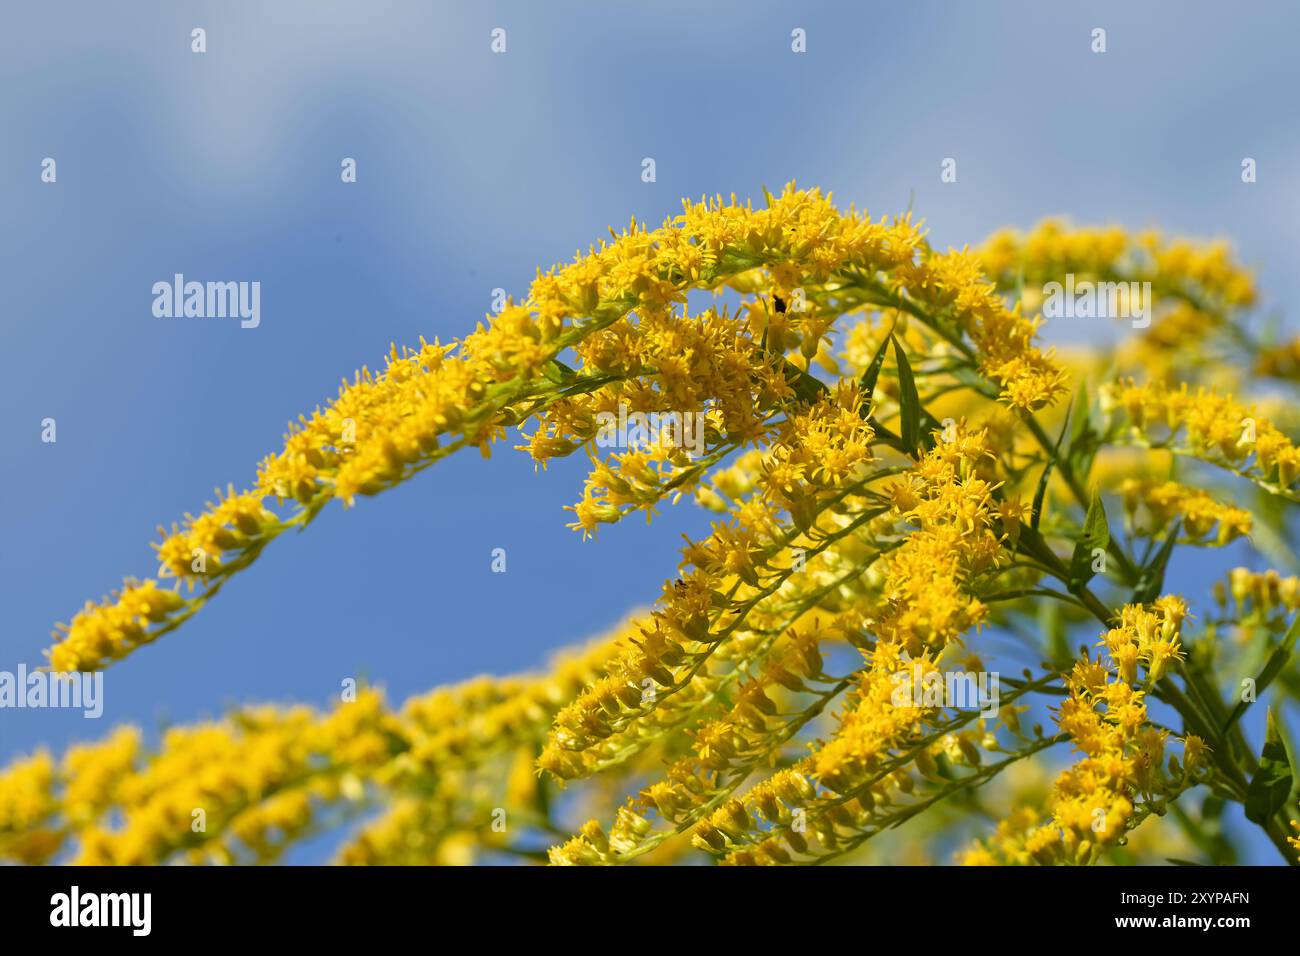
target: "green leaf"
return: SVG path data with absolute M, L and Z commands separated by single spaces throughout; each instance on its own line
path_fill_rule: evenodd
M 1066 416 L 1050 457 L 1045 464 L 1036 489 L 1032 504 L 1031 525 L 1034 529 L 1038 528 L 1047 489 L 1051 473 L 1058 460 L 1060 446 L 1072 419 L 1072 410 L 1067 410 Z
M 1110 533 L 1103 505 L 1100 497 L 1094 493 L 1081 531 L 1081 535 L 1073 551 L 1069 569 L 1071 581 L 1075 586 L 1085 585 L 1095 574 L 1092 568 L 1096 549 L 1106 550 L 1110 540 Z
M 869 415 L 865 417 L 875 436 L 875 440 L 902 454 L 908 454 L 901 440 L 876 418 Z
M 1056 460 L 1053 455 L 1045 464 L 1038 483 L 1032 503 L 1031 525 L 1034 529 L 1038 528 L 1051 473 Z
M 869 406 L 888 347 L 892 339 L 892 333 L 883 338 L 869 366 L 864 372 L 860 381 L 860 388 L 863 398 L 863 415 L 869 414 Z
M 1255 692 L 1256 696 L 1262 693 L 1282 671 L 1292 656 L 1297 640 L 1300 636 L 1300 615 L 1297 615 L 1278 646 L 1273 651 L 1255 680 Z M 1247 700 L 1238 702 L 1223 728 L 1224 732 L 1232 727 L 1245 711 L 1248 704 Z
M 1068 575 L 1068 571 L 1058 558 L 1037 529 L 1026 526 L 1021 528 L 1020 537 L 1017 546 L 1017 551 L 1031 556 L 1049 568 L 1061 575 Z
M 896 338 L 891 333 L 897 363 L 900 392 L 900 433 L 904 445 L 912 455 L 916 454 L 920 438 L 921 408 L 920 400 L 911 368 L 903 349 Z
M 1257 693 L 1264 691 L 1284 668 L 1291 657 L 1300 634 L 1300 615 L 1292 623 L 1285 634 L 1281 643 L 1274 650 L 1256 680 L 1256 689 Z
M 577 374 L 574 369 L 557 359 L 553 359 L 542 368 L 543 374 L 551 381 L 557 384 L 564 384 L 572 380 Z
M 1293 785 L 1293 776 L 1289 758 L 1274 711 L 1271 707 L 1267 714 L 1266 739 L 1261 755 L 1259 766 L 1247 789 L 1245 804 L 1245 816 L 1251 821 L 1264 827 L 1272 817 L 1288 803 Z
M 829 392 L 828 387 L 817 378 L 801 370 L 786 359 L 784 367 L 784 371 L 787 381 L 791 382 L 797 397 L 804 403 L 813 404 L 819 400 L 821 396 Z
M 792 503 L 788 508 L 793 522 L 798 529 L 806 535 L 811 531 L 816 518 L 815 506 L 810 498 Z

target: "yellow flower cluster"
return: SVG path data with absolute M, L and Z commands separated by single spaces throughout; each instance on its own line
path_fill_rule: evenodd
M 55 763 L 47 752 L 41 751 L 32 756 L 15 761 L 0 776 L 0 858 L 31 864 L 42 864 L 57 851 L 60 840 L 58 834 L 47 825 L 59 805 L 53 791 L 56 775 Z
M 911 703 L 900 706 L 894 698 L 901 685 L 899 676 L 923 686 L 931 674 L 942 674 L 930 658 L 905 656 L 896 644 L 882 641 L 871 654 L 870 667 L 862 671 L 849 706 L 844 710 L 833 737 L 812 754 L 806 766 L 814 780 L 836 794 L 845 794 L 869 779 L 894 755 L 895 748 L 903 744 L 921 728 L 935 721 L 940 709 Z M 886 788 L 877 788 L 876 797 L 884 797 Z M 864 811 L 870 811 L 873 799 L 869 796 Z
M 1260 350 L 1254 371 L 1259 375 L 1292 381 L 1300 381 L 1300 338 L 1295 338 Z
M 800 543 L 805 565 L 883 510 L 867 508 L 852 517 L 814 530 L 815 521 L 830 501 L 844 501 L 870 480 L 872 430 L 861 414 L 861 396 L 852 382 L 781 422 L 776 442 L 759 457 L 752 478 L 755 494 L 738 513 L 736 522 L 716 525 L 707 540 L 691 543 L 684 551 L 683 574 L 666 585 L 659 605 L 609 673 L 558 713 L 551 741 L 541 758 L 541 767 L 563 778 L 583 776 L 604 765 L 612 755 L 636 747 L 626 736 L 655 736 L 718 695 L 708 665 L 754 660 L 771 649 L 772 635 L 741 629 L 740 622 L 760 605 L 779 605 L 785 598 L 782 588 L 798 573 L 789 550 Z
M 381 370 L 362 369 L 331 402 L 298 420 L 247 491 L 229 487 L 158 541 L 159 579 L 135 580 L 59 628 L 48 658 L 55 671 L 100 669 L 180 626 L 285 531 L 305 527 L 330 503 L 381 493 L 460 449 L 489 450 L 514 427 L 537 466 L 582 451 L 591 461 L 571 526 L 590 538 L 602 525 L 691 496 L 715 516 L 709 532 L 687 543 L 655 606 L 539 675 L 468 680 L 388 707 L 373 689 L 332 709 L 256 707 L 165 733 L 155 745 L 129 726 L 55 760 L 42 751 L 0 771 L 0 861 L 270 863 L 313 834 L 356 824 L 335 856 L 343 864 L 447 864 L 503 859 L 589 865 L 710 858 L 726 864 L 810 863 L 887 854 L 925 861 L 962 816 L 955 799 L 1018 767 L 1034 768 L 1041 781 L 1029 801 L 1009 800 L 996 833 L 959 856 L 966 863 L 1083 863 L 1140 859 L 1127 834 L 1198 783 L 1244 801 L 1249 743 L 1229 719 L 1209 751 L 1196 735 L 1221 692 L 1199 666 L 1179 667 L 1187 605 L 1177 596 L 1112 611 L 1116 597 L 1143 593 L 1169 556 L 1159 545 L 1249 545 L 1282 563 L 1291 544 L 1286 516 L 1170 479 L 1176 455 L 1212 463 L 1281 498 L 1300 501 L 1300 452 L 1289 437 L 1285 396 L 1238 402 L 1229 393 L 1253 395 L 1232 369 L 1263 368 L 1287 388 L 1286 354 L 1263 349 L 1235 319 L 1255 302 L 1253 280 L 1222 247 L 1046 222 L 1026 235 L 998 233 L 979 251 L 935 251 L 911 217 L 877 221 L 792 185 L 757 209 L 732 197 L 691 202 L 656 230 L 636 223 L 537 279 L 462 341 L 391 350 Z M 1036 344 L 1041 287 L 1068 274 L 1103 282 L 1151 282 L 1158 319 L 1132 349 L 1070 355 L 1070 375 L 1086 379 L 1069 411 L 1042 411 L 1066 391 L 1066 368 Z M 1204 617 L 1204 643 L 1253 673 L 1300 607 L 1297 579 L 1236 568 L 1215 590 L 1221 613 Z M 927 692 L 982 674 L 998 643 L 976 638 L 990 628 L 1063 667 L 1086 614 L 1105 624 L 1104 656 L 1015 680 L 993 709 Z M 1128 518 L 1105 529 L 1112 572 L 1089 575 L 1085 558 L 1104 514 L 1089 502 L 1116 492 Z M 1048 765 L 1030 758 L 1069 740 L 1083 755 L 1047 789 Z M 1052 736 L 1024 714 L 1065 692 Z M 1146 710 L 1152 692 L 1183 722 L 1166 731 Z M 1149 384 L 1115 377 L 1128 363 L 1144 365 Z M 1206 362 L 1224 345 L 1249 361 Z M 1283 820 L 1264 828 L 1286 855 Z
M 506 831 L 494 828 L 494 814 L 505 811 L 509 816 L 501 821 L 517 831 L 534 820 L 539 785 L 533 768 L 537 750 L 559 706 L 606 673 L 620 646 L 637 630 L 632 620 L 580 651 L 558 655 L 545 675 L 498 679 L 480 678 L 408 700 L 400 711 L 401 753 L 371 776 L 391 796 L 387 811 L 361 831 L 337 853 L 339 863 L 353 865 L 468 864 L 485 850 L 500 850 L 509 846 Z M 421 794 L 416 800 L 401 795 L 412 791 Z
M 71 747 L 64 759 L 63 775 L 66 781 L 61 799 L 62 811 L 73 827 L 91 824 L 119 801 L 122 782 L 133 771 L 141 750 L 141 735 L 137 728 L 125 726 L 116 730 L 102 742 Z
M 439 780 L 434 785 L 434 792 L 417 798 L 407 797 L 396 799 L 379 819 L 368 824 L 338 853 L 337 862 L 346 866 L 405 865 L 467 865 L 473 863 L 480 844 L 469 834 L 462 831 L 463 821 L 458 821 L 452 812 L 460 795 L 459 780 Z
M 675 761 L 655 782 L 641 790 L 637 797 L 618 810 L 608 836 L 596 820 L 589 821 L 573 839 L 550 850 L 549 859 L 553 864 L 566 865 L 616 862 L 638 856 L 672 835 L 672 831 L 654 831 L 647 815 L 654 810 L 662 820 L 683 827 L 703 813 L 765 759 L 777 741 L 788 739 L 808 718 L 796 710 L 793 718 L 786 718 L 784 704 L 804 694 L 819 694 L 824 704 L 832 692 L 821 689 L 827 682 L 817 632 L 791 630 L 757 675 L 738 684 L 730 707 L 686 733 L 693 743 L 690 754 Z
M 998 567 L 1006 529 L 990 483 L 994 454 L 985 432 L 971 433 L 960 424 L 887 490 L 890 512 L 880 520 L 905 525 L 911 532 L 883 558 L 876 617 L 861 624 L 876 636 L 833 736 L 810 756 L 738 799 L 729 795 L 766 755 L 790 737 L 791 724 L 772 719 L 779 711 L 766 695 L 777 684 L 796 693 L 819 678 L 822 662 L 815 645 L 796 643 L 757 679 L 741 684 L 733 710 L 698 727 L 692 757 L 676 763 L 622 812 L 607 836 L 594 820 L 571 841 L 552 850 L 553 863 L 610 862 L 633 856 L 663 836 L 644 815 L 651 811 L 678 829 L 695 824 L 693 841 L 699 848 L 728 856 L 730 862 L 785 862 L 793 855 L 835 853 L 845 832 L 869 825 L 873 809 L 913 790 L 914 780 L 906 766 L 891 773 L 888 766 L 936 719 L 941 707 L 897 706 L 893 699 L 902 678 L 922 680 L 936 669 L 936 656 L 983 620 L 986 608 L 966 591 L 972 580 Z M 958 762 L 978 762 L 979 747 L 966 734 L 952 733 L 944 739 Z M 814 847 L 791 824 L 796 812 L 817 831 Z M 576 738 L 579 729 L 565 711 L 557 727 Z M 764 832 L 755 821 L 754 812 L 780 832 Z M 770 490 L 776 468 L 758 470 Z M 930 750 L 921 746 L 914 758 L 926 762 Z M 775 487 L 792 488 L 796 482 L 780 479 Z M 734 487 L 735 474 L 721 483 Z
M 1232 616 L 1239 620 L 1259 615 L 1268 615 L 1274 612 L 1290 613 L 1300 610 L 1300 578 L 1293 576 L 1283 577 L 1275 570 L 1256 572 L 1244 567 L 1236 567 L 1228 574 L 1226 582 L 1220 581 L 1214 584 L 1214 596 L 1221 608 L 1232 611 Z
M 638 622 L 634 618 L 579 652 L 559 655 L 546 674 L 496 680 L 483 678 L 449 689 L 440 689 L 407 702 L 401 712 L 405 734 L 410 742 L 409 750 L 396 766 L 402 776 L 444 767 L 481 763 L 484 759 L 544 736 L 557 710 L 584 688 L 606 676 L 624 645 L 638 633 Z
M 1170 799 L 1201 778 L 1205 765 L 1205 743 L 1194 734 L 1184 738 L 1182 767 L 1175 758 L 1165 759 L 1171 734 L 1149 723 L 1144 690 L 1160 681 L 1172 663 L 1181 660 L 1180 630 L 1188 609 L 1181 598 L 1169 594 L 1149 606 L 1128 605 L 1121 610 L 1119 625 L 1102 636 L 1107 657 L 1078 661 L 1065 682 L 1069 692 L 1056 717 L 1058 728 L 1084 756 L 1060 775 L 1049 798 L 1050 821 L 1036 826 L 1036 814 L 1021 810 L 989 840 L 958 857 L 964 863 L 1093 863 L 1107 850 L 1125 842 L 1128 830 L 1140 822 L 1139 805 Z
M 1119 487 L 1129 521 L 1139 534 L 1154 536 L 1169 528 L 1175 522 L 1180 522 L 1188 544 L 1211 543 L 1220 547 L 1250 533 L 1253 515 L 1247 510 L 1218 502 L 1207 492 L 1175 482 L 1144 479 L 1126 479 Z M 1207 541 L 1213 532 L 1213 541 Z
M 936 318 L 948 317 L 955 327 L 969 337 L 976 347 L 981 371 L 1000 387 L 1002 400 L 1015 409 L 1032 410 L 1051 403 L 1066 390 L 1065 375 L 1050 353 L 1041 352 L 1032 344 L 1041 323 L 1021 316 L 1019 306 L 1009 311 L 994 284 L 985 278 L 978 255 L 967 251 L 930 254 L 899 270 L 895 291 L 899 296 L 905 292 Z
M 983 269 L 1003 288 L 1015 288 L 1020 282 L 1040 284 L 1072 273 L 1082 277 L 1099 277 L 1121 281 L 1152 281 L 1163 292 L 1177 293 L 1210 307 L 1222 309 L 1251 306 L 1257 298 L 1252 274 L 1233 261 L 1227 242 L 1201 243 L 1183 239 L 1169 239 L 1152 230 L 1131 234 L 1120 227 L 1074 227 L 1060 219 L 1046 219 L 1026 233 L 1003 229 L 989 237 L 979 252 Z
M 254 489 L 228 492 L 198 516 L 189 516 L 157 545 L 163 575 L 206 587 L 199 597 L 180 603 L 170 598 L 161 620 L 122 606 L 140 585 L 130 582 L 119 595 L 80 612 L 79 631 L 114 635 L 130 622 L 129 639 L 62 641 L 51 663 L 59 670 L 98 668 L 180 624 L 285 529 L 306 524 L 330 501 L 383 492 L 460 447 L 477 446 L 485 453 L 508 425 L 540 419 L 527 447 L 540 462 L 591 444 L 597 414 L 618 409 L 704 414 L 730 447 L 762 440 L 767 418 L 792 396 L 791 370 L 784 356 L 791 347 L 816 356 L 833 318 L 819 303 L 856 290 L 929 309 L 948 335 L 967 334 L 983 368 L 1013 406 L 1029 410 L 1049 402 L 1063 390 L 1063 372 L 1033 344 L 1035 324 L 1008 310 L 970 253 L 935 254 L 910 218 L 887 222 L 836 209 L 829 195 L 790 186 L 760 210 L 732 199 L 684 203 L 684 212 L 655 231 L 633 224 L 568 265 L 539 274 L 523 304 L 512 303 L 460 343 L 423 342 L 416 350 L 393 348 L 381 373 L 362 369 L 333 402 L 291 427 L 283 450 L 263 460 Z M 577 526 L 588 532 L 631 507 L 650 508 L 661 496 L 682 491 L 701 471 L 677 449 L 623 455 L 596 467 L 577 511 Z M 728 287 L 753 297 L 739 320 L 713 309 L 693 320 L 683 311 L 688 292 Z M 268 498 L 298 504 L 293 517 L 281 517 L 264 506 Z M 572 347 L 582 367 L 570 370 L 556 359 Z M 765 317 L 760 330 L 753 306 L 761 297 Z
M 587 338 L 577 349 L 585 367 L 616 379 L 604 389 L 558 402 L 545 412 L 525 448 L 541 463 L 600 437 L 597 430 L 604 415 L 612 422 L 633 415 L 673 415 L 692 431 L 698 419 L 705 447 L 691 450 L 703 460 L 724 437 L 729 447 L 758 442 L 768 437 L 767 417 L 793 394 L 779 355 L 765 352 L 755 337 L 725 313 L 712 309 L 697 317 L 666 312 L 639 315 L 635 323 L 628 317 Z M 619 520 L 628 510 L 649 509 L 665 497 L 687 491 L 703 469 L 686 448 L 655 436 L 646 444 L 603 459 L 594 454 L 583 498 L 574 508 L 577 528 L 592 535 L 600 524 Z
M 995 503 L 992 465 L 996 456 L 986 432 L 970 433 L 959 423 L 947 439 L 943 439 L 888 491 L 897 516 L 916 528 L 889 558 L 884 592 L 889 604 L 874 629 L 879 638 L 917 656 L 928 649 L 938 653 L 959 636 L 984 621 L 987 609 L 968 592 L 968 581 L 997 567 L 1003 559 L 1003 536 L 1013 540 L 1018 531 L 1020 510 Z
M 276 527 L 279 518 L 263 506 L 265 495 L 259 492 L 236 494 L 232 486 L 197 517 L 187 514 L 184 532 L 173 525 L 170 534 L 164 532 L 164 540 L 156 546 L 160 563 L 160 575 L 187 581 L 192 587 L 194 582 L 210 575 L 216 575 L 223 567 L 223 557 L 229 553 L 245 553 Z
M 128 579 L 123 588 L 112 597 L 99 604 L 88 602 L 67 626 L 60 625 L 55 635 L 61 640 L 48 652 L 51 669 L 59 672 L 96 670 L 110 661 L 124 657 L 139 647 L 154 640 L 161 632 L 153 627 L 168 620 L 169 615 L 183 607 L 185 602 L 175 591 L 160 589 L 152 579 L 141 582 Z
M 1014 809 L 998 823 L 994 833 L 983 840 L 977 840 L 957 853 L 955 861 L 958 865 L 967 866 L 1029 865 L 1035 860 L 1028 845 L 1033 838 L 1035 851 L 1044 838 L 1038 833 L 1042 818 L 1039 810 L 1031 806 L 1022 806 Z
M 985 727 L 966 727 L 967 717 L 944 718 L 944 706 L 925 703 L 907 705 L 899 700 L 900 687 L 906 694 L 912 681 L 943 683 L 944 675 L 929 658 L 906 658 L 894 646 L 880 643 L 858 680 L 832 740 L 803 760 L 757 784 L 738 799 L 729 800 L 694 829 L 695 845 L 719 856 L 726 865 L 764 865 L 806 862 L 843 855 L 916 812 L 964 771 L 972 780 L 998 743 Z
M 1141 385 L 1130 380 L 1106 385 L 1101 391 L 1102 412 L 1118 415 L 1128 429 L 1116 438 L 1152 447 L 1159 447 L 1215 464 L 1249 478 L 1270 491 L 1293 499 L 1298 495 L 1293 487 L 1300 476 L 1300 449 L 1267 418 L 1257 413 L 1255 408 L 1202 387 L 1193 392 L 1185 384 L 1175 389 L 1156 384 Z
M 994 456 L 985 432 L 969 433 L 963 426 L 941 441 L 889 490 L 896 516 L 917 527 L 885 561 L 882 615 L 868 625 L 878 639 L 832 737 L 772 787 L 759 786 L 740 806 L 752 803 L 776 831 L 749 848 L 736 827 L 719 827 L 716 815 L 704 824 L 699 838 L 715 850 L 729 850 L 729 862 L 786 862 L 791 855 L 835 853 L 848 831 L 870 827 L 876 809 L 888 807 L 915 787 L 910 770 L 896 759 L 938 717 L 938 709 L 921 706 L 897 706 L 894 699 L 901 675 L 918 682 L 936 670 L 937 656 L 985 618 L 986 608 L 967 591 L 974 579 L 997 567 L 1001 559 L 1002 527 L 988 475 Z M 978 763 L 978 748 L 964 735 L 948 735 L 958 762 Z M 798 810 L 818 837 L 812 847 L 791 824 Z M 923 746 L 911 754 L 923 771 L 931 765 L 930 751 Z
M 470 792 L 455 789 L 464 768 L 480 767 L 524 744 L 535 748 L 559 705 L 601 674 L 627 627 L 581 651 L 560 656 L 547 674 L 492 680 L 482 678 L 410 699 L 396 714 L 388 711 L 379 692 L 367 689 L 323 716 L 303 707 L 245 709 L 222 721 L 168 729 L 155 751 L 147 751 L 136 728 L 122 727 L 101 742 L 71 747 L 59 766 L 43 751 L 0 772 L 0 859 L 45 863 L 76 839 L 75 862 L 95 864 L 153 864 L 180 857 L 196 862 L 268 862 L 316 823 L 322 805 L 361 806 L 367 788 L 405 788 L 437 783 L 455 810 Z M 519 767 L 531 783 L 533 749 Z
M 357 775 L 384 762 L 389 756 L 394 723 L 376 692 L 368 691 L 319 720 L 307 709 L 249 711 L 241 724 L 218 723 L 167 730 L 158 754 L 137 773 L 122 772 L 116 793 L 122 809 L 123 825 L 119 828 L 99 819 L 80 829 L 78 863 L 139 865 L 167 860 L 172 854 L 192 849 L 200 860 L 208 831 L 246 833 L 257 843 L 257 828 L 239 817 L 248 809 L 301 785 L 318 787 L 327 782 L 326 767 Z M 282 813 L 293 804 L 280 802 L 261 809 L 264 821 L 268 813 Z M 304 797 L 299 796 L 297 814 L 309 812 Z
M 1119 227 L 1076 227 L 1052 218 L 1023 233 L 1003 229 L 989 238 L 980 250 L 981 264 L 1002 291 L 1018 296 L 1021 306 L 1031 312 L 1044 305 L 1048 283 L 1066 283 L 1069 275 L 1077 283 L 1109 283 L 1124 316 L 1137 306 L 1151 307 L 1150 324 L 1139 334 L 1128 336 L 1115 349 L 1111 358 L 1120 369 L 1142 369 L 1151 380 L 1174 381 L 1197 379 L 1206 373 L 1224 384 L 1232 378 L 1234 363 L 1224 363 L 1222 353 L 1238 348 L 1244 338 L 1237 324 L 1238 313 L 1253 306 L 1257 298 L 1252 274 L 1232 259 L 1228 243 L 1170 239 L 1153 230 L 1131 233 Z M 1147 287 L 1132 284 L 1149 283 L 1150 299 L 1133 301 L 1132 294 Z

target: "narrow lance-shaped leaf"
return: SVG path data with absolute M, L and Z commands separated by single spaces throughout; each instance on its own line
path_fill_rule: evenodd
M 880 371 L 882 367 L 888 347 L 892 339 L 892 332 L 883 338 L 870 364 L 863 374 L 860 381 L 860 390 L 863 397 L 865 411 L 873 395 Z
M 1083 587 L 1095 574 L 1093 568 L 1094 556 L 1098 549 L 1105 551 L 1110 541 L 1110 534 L 1103 503 L 1098 495 L 1094 494 L 1085 518 L 1080 537 L 1075 546 L 1069 568 L 1071 581 L 1075 587 Z
M 1248 819 L 1262 827 L 1280 810 L 1288 804 L 1293 784 L 1293 774 L 1287 750 L 1274 712 L 1271 707 L 1267 714 L 1266 737 L 1258 768 L 1248 787 L 1245 802 L 1245 814 Z
M 1160 594 L 1163 588 L 1164 575 L 1176 541 L 1178 526 L 1176 523 L 1169 531 L 1160 551 L 1142 571 L 1132 596 L 1131 603 L 1148 603 L 1155 600 Z
M 921 407 L 919 395 L 911 368 L 905 353 L 897 339 L 891 335 L 898 367 L 900 415 L 900 431 L 903 444 L 910 454 L 915 454 L 920 441 Z
M 790 382 L 797 397 L 806 404 L 813 404 L 829 391 L 828 387 L 816 377 L 800 369 L 788 360 L 784 361 L 784 373 L 788 382 Z
M 1067 410 L 1066 417 L 1051 454 L 1044 467 L 1038 483 L 1032 503 L 1031 524 L 1034 529 L 1038 529 L 1051 473 L 1058 459 L 1061 444 L 1072 419 L 1071 410 Z

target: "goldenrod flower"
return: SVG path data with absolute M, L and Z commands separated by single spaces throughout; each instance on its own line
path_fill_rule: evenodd
M 131 582 L 117 601 L 87 608 L 51 654 L 51 666 L 62 671 L 103 666 L 184 622 L 232 574 L 247 566 L 286 528 L 307 524 L 330 500 L 375 494 L 400 482 L 462 446 L 488 450 L 508 426 L 536 416 L 539 425 L 526 447 L 541 462 L 592 444 L 594 416 L 624 403 L 634 410 L 698 414 L 710 419 L 711 448 L 782 441 L 778 415 L 796 393 L 786 350 L 816 355 L 833 318 L 829 303 L 850 288 L 853 294 L 892 302 L 907 297 L 969 337 L 979 365 L 1013 407 L 1033 410 L 1063 392 L 1063 372 L 1033 345 L 1035 325 L 1007 308 L 971 253 L 934 253 L 911 220 L 879 221 L 836 209 L 827 195 L 790 186 L 763 209 L 719 199 L 685 204 L 683 213 L 655 231 L 636 225 L 536 279 L 525 302 L 513 303 L 459 343 L 421 342 L 417 349 L 392 350 L 381 373 L 362 368 L 332 403 L 291 427 L 283 450 L 263 460 L 255 489 L 227 494 L 167 533 L 157 546 L 162 574 L 205 588 L 195 599 L 153 598 L 156 608 L 144 617 L 120 605 L 136 586 Z M 660 498 L 690 489 L 701 468 L 675 450 L 661 446 L 596 463 L 583 500 L 576 507 L 577 525 L 586 533 L 634 508 L 651 509 Z M 781 342 L 778 326 L 793 319 L 782 306 L 779 319 L 764 301 L 762 329 L 751 306 L 742 318 L 712 309 L 694 318 L 684 308 L 691 289 L 719 290 L 731 285 L 789 302 L 800 292 L 799 334 Z M 824 485 L 840 481 L 862 463 L 850 444 L 806 476 Z M 557 364 L 557 356 L 572 347 L 582 362 L 576 371 Z M 267 498 L 297 508 L 281 516 L 265 506 Z M 773 475 L 774 491 L 786 478 L 787 461 Z M 831 451 L 810 442 L 805 455 Z M 838 402 L 851 415 L 851 399 Z
M 651 607 L 539 674 L 467 680 L 391 706 L 371 687 L 327 710 L 260 705 L 154 736 L 128 726 L 55 759 L 41 751 L 0 772 L 0 859 L 29 863 L 269 863 L 315 832 L 357 822 L 335 856 L 346 864 L 461 864 L 503 857 L 571 865 L 714 859 L 725 864 L 790 864 L 852 859 L 926 860 L 966 822 L 940 806 L 984 786 L 1001 793 L 1002 823 L 957 857 L 964 863 L 1077 864 L 1151 857 L 1164 837 L 1129 843 L 1143 822 L 1196 786 L 1245 801 L 1244 741 L 1213 674 L 1258 673 L 1259 662 L 1277 660 L 1300 606 L 1298 578 L 1238 567 L 1201 599 L 1152 595 L 1179 545 L 1254 547 L 1281 567 L 1292 551 L 1283 503 L 1300 500 L 1296 418 L 1286 398 L 1264 395 L 1240 370 L 1260 367 L 1286 384 L 1288 352 L 1252 338 L 1239 321 L 1257 300 L 1252 278 L 1222 246 L 1047 222 L 1027 234 L 999 233 L 977 250 L 935 250 L 912 218 L 874 219 L 793 184 L 760 207 L 721 197 L 691 202 L 656 229 L 634 222 L 536 281 L 459 341 L 392 348 L 380 369 L 361 368 L 332 401 L 299 418 L 246 490 L 228 487 L 202 510 L 160 532 L 157 573 L 77 612 L 47 653 L 53 671 L 100 669 L 181 626 L 286 531 L 305 527 L 333 502 L 382 493 L 461 449 L 489 453 L 512 427 L 537 466 L 581 452 L 589 463 L 571 527 L 592 538 L 603 525 L 693 499 L 712 513 L 709 531 L 689 540 Z M 1046 285 L 1064 274 L 1152 285 L 1152 323 L 1122 348 L 1076 348 L 1061 358 L 1037 344 Z M 1043 671 L 1009 675 L 998 699 L 972 700 L 956 688 L 992 678 L 1008 637 L 1024 640 Z M 1068 742 L 1078 758 L 1051 783 L 1040 753 Z M 1073 661 L 1070 648 L 1100 624 L 1100 654 Z M 1034 699 L 1057 705 L 1050 735 L 1034 717 Z M 1031 794 L 1008 782 L 1022 766 L 1040 781 Z M 1278 820 L 1269 822 L 1269 840 L 1290 853 Z M 906 850 L 890 838 L 906 822 Z

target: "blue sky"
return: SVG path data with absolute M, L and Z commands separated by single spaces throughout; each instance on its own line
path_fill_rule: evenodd
M 51 625 L 132 575 L 152 575 L 155 528 L 201 506 L 219 485 L 246 486 L 291 419 L 323 400 L 360 364 L 378 365 L 390 343 L 464 334 L 486 313 L 495 286 L 522 295 L 536 267 L 563 260 L 632 216 L 658 223 L 683 197 L 719 192 L 753 195 L 794 178 L 879 214 L 915 208 L 939 246 L 975 243 L 999 225 L 1028 225 L 1048 214 L 1232 238 L 1276 309 L 1296 300 L 1300 190 L 1293 40 L 1300 18 L 1294 4 L 787 3 L 783 2 L 310 3 L 9 3 L 0 14 L 0 204 L 0 435 L 4 436 L 0 522 L 0 670 L 39 662 Z M 703 530 L 705 518 L 684 509 L 614 528 L 587 544 L 563 527 L 581 486 L 578 460 L 536 474 L 527 457 L 502 445 L 493 461 L 455 458 L 389 494 L 323 515 L 306 535 L 280 541 L 182 631 L 107 673 L 104 720 L 48 711 L 0 714 L 0 762 L 42 743 L 58 748 L 120 722 L 189 721 L 251 699 L 327 702 L 345 676 L 369 675 L 397 698 L 477 673 L 523 670 L 651 600 L 676 563 L 680 533 Z M 260 281 L 262 325 L 155 319 L 150 288 L 179 271 L 194 279 Z M 509 573 L 490 574 L 490 551 L 507 548 Z M 1243 156 L 1258 160 L 1259 183 L 1239 182 Z M 939 183 L 942 158 L 958 159 L 958 183 Z M 340 183 L 341 158 L 358 160 L 359 182 Z M 190 53 L 191 28 L 206 28 L 208 53 Z M 488 51 L 493 27 L 507 29 L 507 54 Z M 1107 29 L 1108 53 L 1090 53 L 1089 32 Z M 39 442 L 43 418 L 58 420 L 57 444 Z M 789 52 L 793 28 L 807 30 L 807 54 Z M 39 181 L 44 157 L 57 159 L 58 183 Z M 641 159 L 656 159 L 657 183 L 641 182 Z M 1208 580 L 1211 568 L 1187 565 L 1189 579 Z

